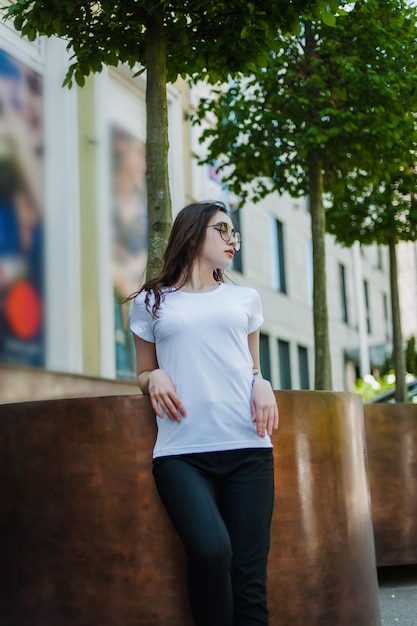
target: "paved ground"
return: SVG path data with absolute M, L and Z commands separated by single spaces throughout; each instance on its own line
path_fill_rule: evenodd
M 380 596 L 381 620 L 382 626 L 417 626 L 417 565 L 407 565 L 409 566 L 379 568 L 378 573 Z

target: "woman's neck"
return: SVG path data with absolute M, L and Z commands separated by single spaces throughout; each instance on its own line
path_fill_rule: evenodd
M 212 272 L 209 274 L 204 274 L 199 272 L 197 267 L 192 273 L 190 279 L 183 285 L 181 285 L 180 290 L 188 292 L 206 292 L 211 291 L 217 288 L 219 283 L 215 281 Z

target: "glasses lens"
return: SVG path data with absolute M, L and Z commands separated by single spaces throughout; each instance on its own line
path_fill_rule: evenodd
M 220 234 L 222 238 L 225 242 L 229 243 L 232 238 L 235 240 L 234 246 L 237 252 L 240 248 L 241 240 L 241 236 L 239 232 L 235 232 L 226 221 L 218 224 Z
M 232 235 L 232 231 L 230 227 L 227 223 L 224 222 L 219 224 L 219 228 L 222 238 L 226 241 L 230 240 L 230 239 Z

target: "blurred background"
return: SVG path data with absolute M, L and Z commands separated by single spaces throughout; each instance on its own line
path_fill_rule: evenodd
M 7 23 L 0 22 L 0 402 L 117 393 L 136 393 L 134 349 L 128 326 L 129 304 L 124 299 L 137 290 L 145 274 L 147 253 L 145 75 L 134 77 L 123 64 L 88 78 L 84 89 L 61 87 L 70 61 L 64 42 L 55 38 L 26 41 Z M 312 256 L 310 217 L 307 199 L 272 194 L 257 204 L 241 202 L 223 186 L 215 166 L 199 165 L 197 160 L 204 155 L 204 146 L 197 141 L 201 132 L 183 114 L 192 110 L 203 89 L 180 82 L 168 86 L 170 154 L 169 161 L 173 214 L 190 201 L 213 198 L 225 201 L 243 238 L 242 250 L 235 259 L 232 274 L 236 283 L 253 285 L 262 295 L 265 320 L 261 337 L 262 369 L 276 389 L 308 389 L 313 387 Z M 326 234 L 330 340 L 334 390 L 360 391 L 366 400 L 393 386 L 389 378 L 392 344 L 389 299 L 388 249 L 377 245 L 343 248 Z M 398 246 L 399 282 L 403 333 L 409 355 L 410 380 L 415 374 L 415 337 L 417 333 L 417 244 L 404 242 Z

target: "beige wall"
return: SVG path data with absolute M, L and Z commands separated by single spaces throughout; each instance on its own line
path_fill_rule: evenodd
M 413 335 L 417 338 L 417 242 L 400 242 L 397 247 L 398 280 L 400 293 L 400 301 L 403 337 L 406 340 Z
M 96 184 L 97 153 L 97 145 L 95 127 L 95 117 L 94 78 L 90 77 L 83 88 L 78 91 L 79 128 L 80 190 L 81 236 L 81 273 L 83 372 L 87 375 L 100 375 L 100 322 L 99 299 L 98 236 Z
M 91 377 L 54 372 L 45 370 L 0 364 L 0 404 L 62 398 L 116 395 L 127 395 L 140 393 L 136 383 L 132 383 L 117 381 L 95 377 Z

